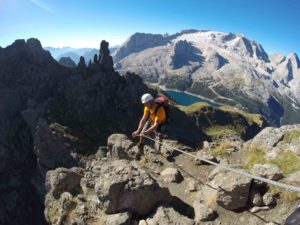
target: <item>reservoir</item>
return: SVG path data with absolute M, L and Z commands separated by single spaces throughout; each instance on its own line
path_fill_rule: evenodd
M 211 101 L 207 99 L 205 99 L 188 94 L 184 92 L 178 91 L 167 90 L 166 92 L 169 96 L 169 97 L 173 99 L 179 104 L 184 106 L 188 106 L 197 102 L 205 102 L 212 105 L 213 106 L 217 107 L 221 106 L 221 104 Z

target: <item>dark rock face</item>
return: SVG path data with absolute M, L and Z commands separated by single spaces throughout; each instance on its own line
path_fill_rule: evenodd
M 193 45 L 185 40 L 184 41 L 180 41 L 176 43 L 174 50 L 174 54 L 172 58 L 173 60 L 173 67 L 174 69 L 178 69 L 184 66 L 184 65 L 188 65 L 192 62 L 196 62 L 200 64 L 204 61 L 204 57 L 202 55 L 201 57 L 201 52 L 196 48 L 192 46 Z
M 0 110 L 1 126 L 0 130 L 1 136 L 0 173 L 3 180 L 1 187 L 0 197 L 2 203 L 0 209 L 0 224 L 46 224 L 43 214 L 43 198 L 41 198 L 43 190 L 38 190 L 34 188 L 36 183 L 43 185 L 36 174 L 36 159 L 33 150 L 33 140 L 32 131 L 23 118 L 21 112 L 28 107 L 35 105 L 26 103 L 43 102 L 51 95 L 54 90 L 53 88 L 63 73 L 56 61 L 52 59 L 49 53 L 43 50 L 39 41 L 35 39 L 30 39 L 26 41 L 20 40 L 15 41 L 12 45 L 0 50 L 0 95 L 1 105 Z
M 270 96 L 267 103 L 268 103 L 269 108 L 273 111 L 276 117 L 279 118 L 277 121 L 279 121 L 280 118 L 281 117 L 282 117 L 284 113 L 284 109 L 282 105 L 272 96 Z M 278 126 L 281 124 L 279 123 L 275 124 Z
M 51 124 L 51 126 L 48 126 L 45 120 L 41 119 L 36 127 L 36 130 L 34 138 L 35 154 L 37 156 L 39 168 L 41 173 L 44 178 L 46 171 L 60 167 L 65 167 L 69 168 L 78 165 L 78 161 L 76 158 L 76 154 L 77 150 L 80 146 L 80 141 L 64 132 L 61 134 L 56 124 Z M 62 125 L 59 127 L 63 129 Z
M 48 52 L 43 50 L 40 43 L 36 38 L 27 40 L 18 40 L 8 47 L 0 49 L 0 98 L 1 102 L 0 111 L 1 124 L 0 129 L 0 175 L 6 182 L 2 182 L 0 198 L 1 202 L 8 203 L 0 205 L 0 224 L 46 224 L 43 214 L 43 205 L 45 189 L 43 177 L 48 169 L 53 169 L 59 166 L 70 167 L 76 165 L 76 154 L 81 154 L 85 151 L 93 151 L 100 142 L 104 142 L 103 137 L 108 137 L 112 130 L 118 130 L 122 127 L 129 132 L 136 124 L 132 122 L 137 120 L 141 107 L 139 103 L 139 98 L 148 88 L 137 78 L 132 74 L 121 77 L 110 68 L 111 73 L 107 73 L 102 69 L 95 66 L 89 71 L 83 66 L 73 71 L 59 65 Z M 53 124 L 58 122 L 63 126 L 67 125 L 80 136 L 80 140 L 76 140 L 76 135 L 70 139 L 66 138 L 71 132 L 59 132 Z M 45 118 L 44 122 L 37 127 L 39 118 Z M 85 143 L 86 149 L 73 147 Z M 114 120 L 110 115 L 111 110 L 117 114 Z M 103 48 L 104 63 L 108 52 Z M 89 72 L 90 77 L 82 76 Z M 126 101 L 122 100 L 125 95 Z M 127 123 L 132 125 L 127 127 Z

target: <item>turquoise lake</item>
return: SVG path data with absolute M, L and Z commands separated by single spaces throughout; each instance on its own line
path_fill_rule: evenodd
M 179 104 L 184 106 L 188 106 L 197 102 L 205 102 L 210 104 L 216 107 L 218 107 L 222 105 L 215 102 L 210 101 L 206 99 L 202 99 L 202 98 L 187 94 L 187 93 L 175 91 L 167 90 L 166 93 Z

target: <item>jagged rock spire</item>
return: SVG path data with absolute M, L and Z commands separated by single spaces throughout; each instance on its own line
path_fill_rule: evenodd
M 85 60 L 83 56 L 80 56 L 80 60 L 78 64 L 77 68 L 81 71 L 85 70 L 86 68 Z
M 94 56 L 93 62 L 96 63 L 98 62 L 98 57 L 96 53 Z
M 113 61 L 111 55 L 110 57 L 110 52 L 108 48 L 109 44 L 109 43 L 104 40 L 103 40 L 100 45 L 100 63 L 102 64 L 103 68 L 108 68 L 106 69 L 113 68 Z

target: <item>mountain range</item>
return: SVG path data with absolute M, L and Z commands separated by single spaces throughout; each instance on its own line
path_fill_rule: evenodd
M 298 123 L 300 122 L 300 66 L 299 59 L 296 53 L 291 53 L 286 56 L 282 54 L 268 55 L 261 44 L 240 34 L 227 33 L 205 30 L 186 30 L 179 33 L 169 35 L 138 33 L 133 34 L 125 43 L 112 54 L 116 69 L 121 72 L 130 71 L 137 74 L 147 81 L 167 88 L 185 91 L 223 103 L 247 110 L 252 113 L 260 113 L 267 119 L 270 124 L 276 125 Z
M 70 57 L 76 64 L 79 62 L 80 58 L 80 56 L 83 56 L 84 57 L 86 62 L 88 63 L 90 59 L 92 62 L 95 54 L 98 54 L 99 50 L 95 48 L 82 48 L 64 47 L 60 48 L 50 47 L 45 47 L 44 49 L 50 52 L 53 58 L 54 58 L 58 61 L 59 60 L 63 57 Z M 118 46 L 117 46 L 109 48 L 109 50 L 112 52 L 117 49 Z

